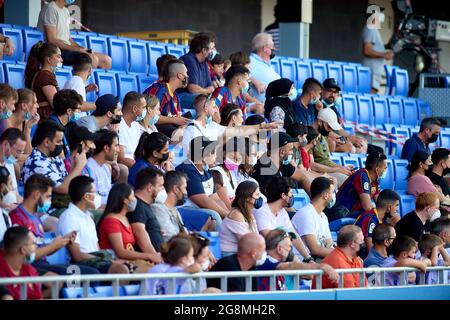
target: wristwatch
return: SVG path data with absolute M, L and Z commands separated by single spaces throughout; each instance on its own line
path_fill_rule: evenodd
M 303 263 L 308 263 L 315 260 L 314 259 L 312 256 L 308 256 L 307 258 L 303 259 Z

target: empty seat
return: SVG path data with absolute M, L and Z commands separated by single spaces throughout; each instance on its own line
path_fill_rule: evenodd
M 331 161 L 332 161 L 339 165 L 342 165 L 342 156 L 338 153 L 331 153 L 330 156 Z
M 60 90 L 63 89 L 64 86 L 67 80 L 68 81 L 72 76 L 72 72 L 71 68 L 63 67 L 63 68 L 55 72 L 56 77 L 58 84 L 58 86 Z
M 382 180 L 381 181 L 380 185 L 381 189 L 394 189 L 394 183 L 395 179 L 394 170 L 393 160 L 392 159 L 388 159 L 386 160 L 387 164 L 387 169 L 386 177 Z
M 141 74 L 139 74 L 138 76 L 137 74 L 138 88 L 139 92 L 144 92 L 144 90 L 148 88 L 151 84 L 157 80 L 157 77 L 155 76 L 149 76 Z
M 333 78 L 337 80 L 339 87 L 340 85 L 342 90 L 342 82 L 343 84 L 342 75 L 342 71 L 341 66 L 340 64 L 336 64 L 330 63 L 326 65 L 327 67 L 328 78 Z
M 370 68 L 362 66 L 358 66 L 356 70 L 357 70 L 357 75 L 358 87 L 357 91 L 360 93 L 369 93 L 371 89 L 371 85 L 372 81 L 371 76 L 371 72 Z
M 400 216 L 402 217 L 411 212 L 415 210 L 415 202 L 416 198 L 414 196 L 410 195 L 408 195 L 400 194 Z
M 92 49 L 93 52 L 103 53 L 104 54 L 108 54 L 108 49 L 107 38 L 94 35 L 90 36 L 87 36 L 88 48 Z M 114 64 L 114 60 L 113 58 L 113 62 Z
M 331 222 L 329 224 L 330 231 L 334 232 L 338 232 L 342 227 L 346 225 L 350 225 L 354 224 L 355 220 L 356 219 L 350 218 L 340 218 L 342 219 L 338 219 Z
M 405 138 L 397 137 L 396 136 L 395 140 L 400 142 L 405 143 L 408 138 L 409 140 L 410 134 L 409 130 L 410 129 L 401 127 L 393 126 L 392 131 L 392 133 L 403 136 Z M 403 145 L 392 142 L 391 143 L 391 150 L 392 154 L 399 158 L 401 157 L 401 153 L 403 146 Z
M 140 285 L 127 285 L 122 287 L 123 288 L 123 292 L 125 296 L 136 296 L 140 295 Z
M 28 29 L 27 29 L 22 30 L 24 44 L 25 60 L 27 60 L 29 55 L 29 53 L 34 44 L 40 41 L 44 41 L 44 37 L 42 32 L 38 30 Z
M 143 74 L 147 73 L 148 55 L 147 49 L 145 43 L 136 41 L 129 40 L 128 43 L 129 61 L 130 65 L 129 67 L 129 71 L 135 73 L 143 73 Z
M 169 54 L 173 55 L 178 58 L 185 54 L 184 48 L 185 47 L 172 44 L 167 44 L 165 45 L 166 49 L 166 53 Z
M 98 88 L 98 96 L 101 96 L 105 94 L 112 94 L 117 96 L 118 94 L 117 84 L 116 82 L 115 73 L 111 72 L 95 71 L 94 73 L 95 83 L 97 84 Z
M 404 97 L 408 96 L 409 84 L 409 79 L 407 70 L 403 69 L 401 69 L 397 67 L 393 69 L 390 86 L 391 84 L 391 94 L 393 95 L 400 96 L 404 96 Z
M 393 162 L 394 166 L 395 182 L 395 190 L 406 190 L 407 185 L 407 181 L 406 181 L 408 174 L 407 165 L 408 167 L 408 161 L 403 159 L 394 159 Z
M 417 104 L 415 100 L 411 99 L 402 99 L 403 107 L 404 120 L 404 124 L 407 125 L 415 126 L 419 124 L 420 122 L 420 115 L 419 113 Z
M 389 123 L 396 125 L 400 125 L 404 123 L 403 120 L 402 103 L 400 99 L 394 98 L 389 98 L 387 99 L 388 103 L 389 121 Z
M 352 165 L 355 168 L 359 168 L 360 166 L 359 158 L 350 156 L 343 156 L 342 158 L 342 162 L 344 166 Z
M 66 299 L 71 299 L 82 298 L 83 296 L 83 288 L 81 287 L 66 287 L 61 289 L 62 291 L 62 297 Z M 93 288 L 91 287 L 89 287 L 88 292 L 88 297 L 92 297 L 95 293 Z
M 301 89 L 306 79 L 312 77 L 312 72 L 311 65 L 309 62 L 305 61 L 298 60 L 297 62 L 296 60 L 296 67 L 297 73 L 296 71 L 297 77 L 297 88 Z
M 86 92 L 86 101 L 89 102 L 95 102 L 97 98 L 97 93 L 96 91 L 92 91 L 90 92 Z M 90 76 L 87 82 L 87 85 L 94 83 L 95 83 L 95 81 L 94 76 Z
M 112 70 L 124 71 L 128 71 L 128 61 L 129 61 L 127 40 L 108 38 L 107 40 L 108 46 L 108 50 L 112 60 Z
M 313 62 L 312 64 L 311 62 L 312 72 L 312 76 L 316 79 L 322 83 L 327 77 L 327 72 L 326 65 L 323 63 L 317 62 Z
M 343 94 L 342 96 L 343 116 L 346 121 L 357 122 L 358 122 L 357 103 L 356 96 L 347 94 Z
M 280 67 L 280 58 L 281 57 L 275 56 L 276 57 L 272 59 L 271 58 L 270 63 L 272 67 L 275 71 L 276 73 L 280 75 L 281 74 Z
M 23 61 L 24 57 L 23 43 L 23 39 L 22 30 L 13 28 L 3 27 L 5 28 L 0 28 L 0 32 L 6 37 L 10 38 L 13 43 L 14 43 L 15 47 L 14 53 L 10 56 L 9 56 L 5 54 L 3 56 L 3 60 L 8 61 Z
M 156 61 L 160 56 L 166 53 L 166 48 L 162 45 L 156 44 L 148 42 L 147 45 L 148 54 L 149 60 L 149 74 L 152 75 L 158 76 Z
M 372 96 L 372 101 L 374 113 L 374 126 L 378 128 L 382 128 L 384 124 L 388 123 L 388 111 L 387 100 L 383 97 L 378 97 Z
M 370 97 L 358 95 L 357 97 L 358 109 L 359 119 L 359 123 L 364 124 L 371 126 L 373 126 L 373 109 L 372 100 Z
M 123 101 L 124 98 L 127 93 L 131 91 L 137 91 L 139 90 L 137 82 L 136 76 L 131 74 L 117 73 L 116 74 L 117 85 L 118 91 L 118 96 L 120 97 L 120 101 Z
M 416 102 L 418 107 L 420 118 L 421 119 L 432 116 L 431 108 L 430 104 L 426 101 L 421 99 L 415 99 Z
M 181 207 L 177 207 L 178 211 L 179 211 L 182 218 L 184 224 L 187 229 L 191 231 L 200 231 L 203 226 L 206 222 L 210 216 L 209 214 L 202 211 L 199 211 L 194 208 Z
M 280 75 L 281 77 L 289 79 L 293 81 L 295 87 L 297 86 L 295 61 L 284 59 L 280 59 L 280 71 L 281 71 Z
M 293 207 L 297 210 L 298 210 L 306 205 L 310 203 L 310 199 L 308 195 L 304 189 L 296 189 L 296 191 L 297 192 L 293 193 L 294 201 L 294 205 Z
M 395 66 L 385 65 L 384 66 L 385 75 L 386 81 L 386 90 L 385 94 L 388 95 L 392 94 L 391 93 L 392 85 L 392 79 L 393 69 L 397 68 Z
M 441 130 L 440 137 L 440 146 L 444 147 L 445 148 L 450 148 L 450 129 L 445 129 L 447 130 Z
M 222 257 L 221 252 L 219 238 L 219 232 L 199 232 L 200 235 L 204 237 L 209 239 L 210 242 L 209 247 L 210 250 L 213 254 L 216 259 L 220 259 Z
M 355 135 L 355 127 L 353 125 L 349 124 L 344 124 L 343 126 L 344 130 L 350 134 L 351 135 Z
M 353 65 L 342 65 L 342 71 L 343 81 L 342 90 L 348 92 L 356 92 L 357 90 L 357 74 L 356 67 Z
M 3 65 L 4 77 L 4 81 L 14 88 L 19 89 L 24 87 L 24 79 L 25 65 L 21 64 L 9 63 L 4 63 Z
M 93 288 L 95 293 L 97 297 L 110 297 L 114 296 L 113 291 L 113 287 L 111 286 L 97 286 Z M 120 296 L 124 296 L 124 291 L 123 287 L 119 287 L 119 290 L 118 295 Z
M 82 47 L 87 48 L 88 48 L 88 43 L 86 35 L 81 34 L 71 33 L 71 37 L 76 43 Z

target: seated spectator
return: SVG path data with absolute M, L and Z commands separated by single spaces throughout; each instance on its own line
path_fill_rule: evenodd
M 154 202 L 159 192 L 162 190 L 164 182 L 163 173 L 155 168 L 148 167 L 141 170 L 138 174 L 134 188 L 135 192 L 136 204 L 134 210 L 130 210 L 127 217 L 136 239 L 136 247 L 139 251 L 153 254 L 157 252 L 160 252 L 162 243 L 164 243 L 163 234 L 161 227 L 156 217 L 156 212 L 151 206 Z M 154 255 L 152 259 L 157 259 Z
M 71 38 L 70 29 L 70 12 L 65 6 L 74 3 L 71 1 L 55 0 L 44 5 L 40 11 L 37 25 L 38 29 L 44 33 L 45 39 L 52 44 L 59 47 L 65 65 L 72 66 L 80 54 L 88 54 L 92 60 L 92 67 L 95 68 L 110 69 L 112 65 L 112 61 L 110 57 L 104 54 L 96 52 L 93 52 L 89 49 L 82 47 Z
M 12 226 L 12 223 L 9 214 L 10 208 L 5 208 L 10 201 L 5 201 L 5 196 L 2 196 L 6 193 L 7 195 L 9 189 L 11 185 L 11 176 L 8 170 L 4 167 L 0 167 L 0 210 L 1 214 L 0 221 L 0 244 L 3 239 L 6 230 Z
M 165 66 L 167 62 L 172 60 L 176 60 L 179 59 L 175 56 L 170 54 L 164 54 L 162 55 L 156 59 L 156 64 L 158 76 L 157 80 L 148 88 L 143 92 L 145 94 L 152 86 L 157 84 L 163 82 L 163 71 L 165 70 Z
M 418 243 L 418 247 L 420 254 L 419 260 L 427 263 L 428 261 L 431 262 L 431 266 L 450 266 L 450 256 L 447 252 L 444 246 L 445 244 L 443 240 L 439 236 L 432 234 L 423 234 L 420 239 Z M 431 271 L 426 273 L 425 278 L 425 284 L 439 284 L 439 273 L 435 271 Z
M 400 216 L 398 212 L 400 197 L 394 190 L 384 189 L 379 195 L 376 201 L 376 208 L 364 212 L 357 217 L 355 224 L 361 228 L 364 236 L 367 251 L 370 251 L 373 245 L 372 233 L 374 229 L 378 224 L 387 223 L 393 226 L 400 220 Z M 362 254 L 368 253 L 366 252 Z
M 120 101 L 119 97 L 115 96 L 111 94 L 104 94 L 97 99 L 95 103 L 96 108 L 90 116 L 83 117 L 76 121 L 76 124 L 88 128 L 91 132 L 95 132 L 101 129 L 103 129 L 111 125 L 119 125 L 122 119 L 122 114 Z
M 297 236 L 293 243 L 294 247 L 301 256 L 304 262 L 309 262 L 313 259 L 310 254 L 304 243 L 298 235 L 293 226 L 286 210 L 286 208 L 292 208 L 294 201 L 293 192 L 290 186 L 287 178 L 275 176 L 268 181 L 269 188 L 266 189 L 267 202 L 262 205 L 261 208 L 253 210 L 253 213 L 256 219 L 258 230 L 263 236 L 267 236 L 268 232 L 277 228 L 283 228 L 285 231 L 292 232 Z
M 183 117 L 180 102 L 178 89 L 182 89 L 188 86 L 189 79 L 188 72 L 184 63 L 178 59 L 167 61 L 162 72 L 163 77 L 161 82 L 156 82 L 144 91 L 145 94 L 150 94 L 154 95 L 158 98 L 160 105 L 160 116 L 157 122 L 157 129 L 166 135 L 166 136 L 171 137 L 173 132 L 179 127 L 183 126 L 189 122 L 189 119 Z
M 144 132 L 139 139 L 139 143 L 134 153 L 135 163 L 130 169 L 128 179 L 128 183 L 133 186 L 135 186 L 135 181 L 140 170 L 147 167 L 151 167 L 165 171 L 173 170 L 173 165 L 169 158 L 170 155 L 169 150 L 169 138 L 160 132 L 154 132 L 150 134 Z
M 15 109 L 15 104 L 18 100 L 17 92 L 14 88 L 9 85 L 5 83 L 0 83 L 0 133 L 1 133 L 8 128 L 8 120 L 12 115 Z
M 44 43 L 40 41 L 35 44 L 31 49 L 26 66 L 25 73 L 25 87 L 34 91 L 39 105 L 38 111 L 41 121 L 46 120 L 53 114 L 53 100 L 54 96 L 59 90 L 58 84 L 55 73 L 58 69 L 62 68 L 62 59 L 60 49 L 55 45 L 48 43 Z
M 83 152 L 92 154 L 95 150 L 96 147 L 94 143 L 94 133 L 90 132 L 87 128 L 79 126 L 72 122 L 68 126 L 66 130 L 68 134 L 68 144 L 70 155 L 64 159 L 64 162 L 67 172 L 70 173 L 72 169 L 74 163 L 74 159 L 76 155 Z
M 252 91 L 251 95 L 253 96 L 263 103 L 265 102 L 265 92 L 269 83 L 280 78 L 280 76 L 272 67 L 270 62 L 275 56 L 275 50 L 273 41 L 271 35 L 266 33 L 257 33 L 252 40 L 252 52 L 250 56 L 250 71 L 251 69 L 250 79 L 255 86 Z
M 258 130 L 260 131 L 256 134 L 250 135 L 248 136 L 253 145 L 255 145 L 256 150 L 256 157 L 251 165 L 255 165 L 257 160 L 258 159 L 267 151 L 267 147 L 269 136 L 267 131 Z M 266 122 L 264 117 L 260 115 L 252 115 L 248 117 L 245 120 L 244 124 L 249 126 L 254 125 L 259 125 Z
M 71 89 L 76 91 L 82 98 L 83 102 L 81 108 L 82 116 L 87 116 L 86 110 L 87 111 L 95 110 L 96 107 L 94 103 L 88 102 L 86 100 L 86 93 L 94 91 L 98 91 L 98 86 L 94 83 L 86 84 L 92 75 L 92 60 L 90 56 L 86 53 L 81 53 L 75 57 L 73 67 L 73 76 L 65 82 L 63 89 Z
M 450 220 L 447 215 L 447 217 L 441 217 L 433 221 L 430 226 L 430 233 L 438 236 L 444 241 L 446 248 L 447 251 L 450 255 L 450 249 L 448 245 L 450 244 Z
M 70 156 L 70 151 L 68 143 L 68 139 L 69 133 L 67 129 L 69 122 L 75 122 L 81 117 L 81 113 L 82 97 L 74 90 L 65 89 L 57 92 L 54 96 L 53 101 L 53 105 L 54 113 L 48 119 L 55 122 L 59 125 L 65 128 L 63 143 L 64 158 Z
M 220 125 L 227 127 L 231 127 L 242 126 L 244 122 L 244 117 L 243 113 L 240 108 L 236 105 L 230 104 L 226 104 L 223 108 L 220 115 L 221 119 Z
M 311 203 L 298 210 L 291 220 L 292 224 L 313 256 L 321 259 L 327 256 L 334 248 L 334 243 L 332 239 L 327 217 L 323 212 L 324 209 L 328 207 L 332 207 L 336 200 L 335 187 L 331 184 L 330 180 L 324 177 L 318 177 L 311 183 Z
M 392 255 L 385 259 L 381 266 L 382 268 L 399 267 L 413 267 L 418 269 L 422 272 L 426 272 L 427 262 L 425 261 L 419 261 L 415 259 L 417 248 L 417 244 L 415 240 L 408 236 L 399 234 L 397 235 L 392 244 Z M 394 286 L 410 284 L 416 284 L 416 272 L 408 272 L 402 282 L 400 277 L 402 273 L 386 272 L 385 277 L 385 286 Z
M 323 87 L 321 83 L 317 79 L 313 78 L 309 78 L 304 81 L 301 94 L 293 103 L 293 107 L 295 111 L 296 115 L 296 121 L 308 126 L 312 126 L 316 122 L 318 113 L 322 108 L 323 110 L 323 105 L 320 99 Z M 334 130 L 338 130 L 342 129 L 336 119 L 336 123 L 340 126 L 332 129 Z
M 250 180 L 254 182 L 258 184 L 258 182 L 254 178 L 250 177 L 253 172 L 253 167 L 256 163 L 258 158 L 257 155 L 257 146 L 253 143 L 252 143 L 248 137 L 242 138 L 243 142 L 245 147 L 244 153 L 244 157 L 236 172 L 236 182 L 238 186 L 242 181 Z
M 123 164 L 130 168 L 136 163 L 133 157 L 135 151 L 138 144 L 141 133 L 139 126 L 139 121 L 142 121 L 145 117 L 147 112 L 146 105 L 146 101 L 144 96 L 138 92 L 130 91 L 125 95 L 122 110 L 123 116 L 120 123 L 119 130 L 119 138 L 120 150 L 118 158 L 118 162 Z
M 396 223 L 395 228 L 398 235 L 403 235 L 408 236 L 412 238 L 416 241 L 419 241 L 420 238 L 425 231 L 428 231 L 429 227 L 427 221 L 431 222 L 435 220 L 440 217 L 439 205 L 439 201 L 438 197 L 436 193 L 429 192 L 425 192 L 418 195 L 416 199 L 415 206 L 415 210 L 405 215 Z
M 145 132 L 150 134 L 153 132 L 159 132 L 155 124 L 157 123 L 159 119 L 161 114 L 160 107 L 160 103 L 158 99 L 155 95 L 149 94 L 144 94 L 147 105 L 147 112 L 145 118 L 139 122 L 141 132 L 141 136 Z
M 292 157 L 293 143 L 298 141 L 298 139 L 290 137 L 289 135 L 283 132 L 277 132 L 272 134 L 269 143 L 267 152 L 259 159 L 254 167 L 254 171 L 251 176 L 256 180 L 257 180 L 263 194 L 267 195 L 269 191 L 267 189 L 269 180 L 274 177 L 286 177 L 297 181 L 309 194 L 310 182 L 305 174 L 305 170 L 293 165 Z
M 14 53 L 15 49 L 15 45 L 13 41 L 8 37 L 1 34 L 0 35 L 0 60 L 3 60 L 4 55 L 8 56 L 12 56 Z
M 299 260 L 293 252 L 291 237 L 288 233 L 282 230 L 276 229 L 269 232 L 266 237 L 266 244 L 267 258 L 263 265 L 257 267 L 256 270 L 305 270 L 318 269 L 323 270 L 324 274 L 332 282 L 338 282 L 339 276 L 333 268 L 326 264 L 318 263 L 304 263 Z M 285 276 L 281 275 L 276 278 L 276 290 L 298 290 L 299 288 L 293 287 L 289 288 L 288 282 Z M 262 278 L 258 278 L 258 291 L 270 291 L 270 277 L 264 277 Z M 303 279 L 311 279 L 313 276 L 302 276 Z
M 129 273 L 129 268 L 122 262 L 114 262 L 111 254 L 103 251 L 99 251 L 97 233 L 94 220 L 88 210 L 100 208 L 101 202 L 101 198 L 96 192 L 95 186 L 92 178 L 85 176 L 78 176 L 72 180 L 69 186 L 69 193 L 71 201 L 68 207 L 61 215 L 58 222 L 58 235 L 64 235 L 76 231 L 76 239 L 67 245 L 68 251 L 72 262 L 97 269 L 101 273 Z
M 218 52 L 213 59 L 207 62 L 208 64 L 208 70 L 210 75 L 211 83 L 213 84 L 214 88 L 218 88 L 224 86 L 225 81 L 224 74 L 224 63 L 225 61 L 223 57 Z
M 210 215 L 215 221 L 216 229 L 219 230 L 223 218 L 227 216 L 229 212 L 226 206 L 219 197 L 215 189 L 209 166 L 215 165 L 216 161 L 216 156 L 215 149 L 216 143 L 202 136 L 198 136 L 190 141 L 190 150 L 186 161 L 176 167 L 176 171 L 184 172 L 188 176 L 189 183 L 187 187 L 188 199 L 186 202 L 186 206 L 203 209 L 201 211 Z
M 200 94 L 207 95 L 211 94 L 215 88 L 212 83 L 208 70 L 208 65 L 207 60 L 212 61 L 217 53 L 215 46 L 216 39 L 214 33 L 204 32 L 198 32 L 189 43 L 189 52 L 179 58 L 184 62 L 187 69 L 187 73 L 189 81 L 186 87 L 179 90 L 177 94 L 182 108 L 192 108 L 196 96 Z
M 450 196 L 450 187 L 446 179 L 443 177 L 445 172 L 450 168 L 450 150 L 443 148 L 438 148 L 433 151 L 431 158 L 433 163 L 432 169 L 426 172 L 427 177 L 429 178 L 438 191 L 442 193 L 445 197 Z
M 337 247 L 322 260 L 322 263 L 325 263 L 336 269 L 359 269 L 363 267 L 363 261 L 358 257 L 358 253 L 364 244 L 364 238 L 361 230 L 358 226 L 350 225 L 344 225 L 339 232 L 337 242 Z M 351 288 L 360 287 L 360 274 L 356 273 L 351 274 L 343 274 L 343 288 Z M 324 276 L 322 276 L 322 289 L 333 288 L 338 288 L 338 282 L 332 282 Z M 367 279 L 364 275 L 364 287 L 367 286 Z
M 254 271 L 256 266 L 261 266 L 266 261 L 267 255 L 264 238 L 260 235 L 256 233 L 247 233 L 240 238 L 238 242 L 238 248 L 237 253 L 221 258 L 210 270 L 210 272 L 216 272 L 249 271 Z M 233 277 L 229 277 L 227 280 L 227 292 L 239 292 L 246 291 L 246 283 L 245 278 Z M 207 281 L 208 287 L 221 288 L 220 282 L 221 278 L 208 278 Z M 252 287 L 254 291 L 257 287 L 257 278 L 253 276 Z
M 109 163 L 117 159 L 119 148 L 118 136 L 115 132 L 105 129 L 101 129 L 95 133 L 94 138 L 95 150 L 92 152 L 92 156 L 88 159 L 85 167 L 83 173 L 87 175 L 93 179 L 97 192 L 101 197 L 101 202 L 102 206 L 106 205 L 107 199 L 112 186 L 112 169 Z
M 409 172 L 407 179 L 407 193 L 416 197 L 420 194 L 424 192 L 430 192 L 435 193 L 438 197 L 440 202 L 450 207 L 450 196 L 444 196 L 442 190 L 438 190 L 431 181 L 425 174 L 431 168 L 432 164 L 431 156 L 427 153 L 422 151 L 417 151 L 413 156 L 407 168 Z
M 251 181 L 244 181 L 237 186 L 236 195 L 232 203 L 232 209 L 223 221 L 219 232 L 220 246 L 222 252 L 222 256 L 228 256 L 234 254 L 238 251 L 238 243 L 240 238 L 244 235 L 252 232 L 257 233 L 257 228 L 256 221 L 251 210 L 261 208 L 263 201 L 257 184 Z
M 402 149 L 401 158 L 407 160 L 411 162 L 414 154 L 418 151 L 426 152 L 427 154 L 431 155 L 431 152 L 429 146 L 430 143 L 435 143 L 439 136 L 442 124 L 437 118 L 430 117 L 423 119 L 421 123 L 419 133 L 414 133 L 412 137 L 406 141 Z
M 112 187 L 108 196 L 108 200 L 103 214 L 98 222 L 98 226 L 99 246 L 101 250 L 106 250 L 112 254 L 114 258 L 130 261 L 140 267 L 142 272 L 146 272 L 151 266 L 150 262 L 158 262 L 161 260 L 159 255 L 154 249 L 147 251 L 144 249 L 140 252 L 134 250 L 136 243 L 136 239 L 133 230 L 127 217 L 127 213 L 135 211 L 137 204 L 137 200 L 131 187 L 126 184 L 116 184 Z
M 38 275 L 37 271 L 31 264 L 34 260 L 36 252 L 36 244 L 35 239 L 31 231 L 24 227 L 19 226 L 15 226 L 7 229 L 3 242 L 3 250 L 0 251 L 0 277 L 3 278 L 26 277 L 37 277 Z M 43 298 L 41 284 L 37 283 L 29 284 L 26 287 L 28 300 L 38 300 Z M 21 287 L 17 285 L 5 285 L 10 295 L 16 300 L 21 300 Z
M 295 109 L 292 103 L 297 97 L 297 91 L 293 82 L 285 77 L 272 82 L 267 86 L 266 95 L 266 99 L 264 107 L 264 116 L 271 121 L 283 122 L 283 131 L 292 124 L 297 122 Z
M 375 203 L 380 192 L 380 180 L 384 178 L 387 168 L 386 155 L 379 153 L 372 153 L 367 156 L 365 167 L 355 171 L 348 177 L 339 189 L 335 206 L 330 211 L 329 209 L 326 213 L 330 222 L 347 216 L 354 218 L 357 218 L 361 213 L 369 211 L 375 208 Z
M 43 121 L 38 127 L 32 140 L 33 150 L 31 154 L 25 162 L 22 173 L 22 182 L 25 183 L 30 176 L 36 173 L 42 174 L 55 182 L 54 193 L 62 195 L 66 195 L 69 189 L 69 185 L 72 179 L 80 175 L 86 163 L 86 153 L 83 151 L 75 156 L 71 172 L 68 174 L 63 161 L 59 156 L 63 150 L 64 128 L 56 123 L 51 121 Z M 55 201 L 53 205 L 55 208 Z

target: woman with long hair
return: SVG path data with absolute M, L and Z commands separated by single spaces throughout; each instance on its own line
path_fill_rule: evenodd
M 221 120 L 220 124 L 223 126 L 228 127 L 234 127 L 243 125 L 244 120 L 244 116 L 239 106 L 233 104 L 227 103 L 223 108 L 220 114 Z
M 144 95 L 146 101 L 146 105 L 147 113 L 143 120 L 139 122 L 141 134 L 145 132 L 150 134 L 153 132 L 159 132 L 155 124 L 158 122 L 161 113 L 160 110 L 160 103 L 158 99 L 155 95 L 149 94 Z
M 237 186 L 236 195 L 232 203 L 232 208 L 229 214 L 222 222 L 219 234 L 222 256 L 227 256 L 237 252 L 238 242 L 241 236 L 251 232 L 258 232 L 255 218 L 252 212 L 253 209 L 258 209 L 263 205 L 263 200 L 258 185 L 252 181 L 244 181 Z
M 57 70 L 62 68 L 61 50 L 55 45 L 38 41 L 31 49 L 25 71 L 25 87 L 32 90 L 36 93 L 37 101 L 39 105 L 38 111 L 41 121 L 48 119 L 53 112 L 53 97 L 59 89 L 55 73 Z

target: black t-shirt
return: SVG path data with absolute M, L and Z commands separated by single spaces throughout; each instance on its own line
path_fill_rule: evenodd
M 290 164 L 286 165 L 281 165 L 278 169 L 275 165 L 267 155 L 268 154 L 264 154 L 257 162 L 257 163 L 254 167 L 254 171 L 251 176 L 259 183 L 260 189 L 266 195 L 266 187 L 269 181 L 272 177 L 279 176 L 290 177 L 295 173 L 296 168 Z
M 243 271 L 240 266 L 239 262 L 237 258 L 237 253 L 229 256 L 222 258 L 211 268 L 210 272 L 236 271 Z M 227 285 L 227 292 L 238 291 L 245 291 L 245 278 L 239 278 L 233 277 L 235 278 L 228 278 Z M 207 280 L 207 286 L 210 287 L 220 288 L 220 278 L 212 278 Z M 252 285 L 254 290 L 258 289 L 257 288 L 257 278 L 254 276 Z M 255 267 L 252 267 L 249 271 L 255 270 Z
M 137 223 L 143 223 L 153 245 L 156 251 L 160 251 L 161 244 L 164 242 L 160 225 L 152 208 L 146 203 L 140 199 L 136 197 L 138 201 L 135 211 L 127 214 L 130 224 Z
M 426 173 L 427 177 L 431 180 L 434 185 L 439 185 L 442 191 L 442 192 L 445 196 L 450 195 L 450 189 L 448 184 L 444 177 L 437 174 L 432 171 L 430 171 Z
M 408 236 L 412 238 L 417 242 L 425 231 L 425 227 L 421 220 L 417 215 L 415 211 L 412 211 L 401 218 L 401 220 L 396 223 L 395 228 L 397 235 L 403 235 Z

